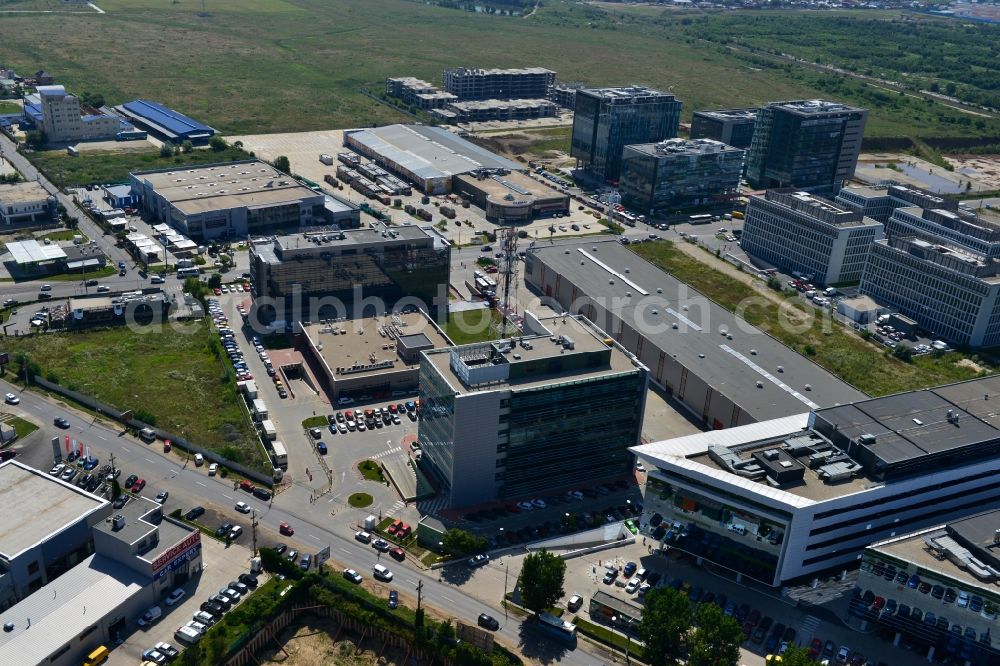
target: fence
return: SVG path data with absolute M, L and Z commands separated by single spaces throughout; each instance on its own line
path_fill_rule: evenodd
M 218 463 L 243 476 L 264 485 L 273 486 L 273 480 L 271 476 L 226 459 L 215 452 L 201 447 L 190 442 L 184 438 L 160 429 L 133 418 L 127 420 L 123 418 L 123 411 L 99 401 L 92 397 L 69 389 L 36 375 L 31 382 L 36 385 L 74 401 L 129 427 L 140 429 L 149 428 L 154 431 L 157 437 L 170 440 L 172 444 L 193 454 L 200 453 L 208 461 Z
M 250 639 L 231 657 L 225 662 L 225 666 L 244 666 L 248 664 L 258 664 L 263 650 L 273 641 L 278 645 L 277 636 L 304 612 L 325 618 L 331 618 L 340 624 L 340 629 L 361 635 L 367 640 L 374 640 L 382 651 L 391 648 L 402 650 L 418 663 L 436 663 L 451 664 L 448 660 L 411 645 L 406 638 L 386 629 L 374 629 L 369 625 L 337 609 L 324 606 L 310 606 L 289 609 L 279 615 Z

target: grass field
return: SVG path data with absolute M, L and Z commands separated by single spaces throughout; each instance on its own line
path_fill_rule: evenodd
M 529 18 L 490 16 L 401 0 L 256 0 L 208 0 L 208 16 L 200 16 L 202 0 L 101 0 L 106 14 L 5 14 L 0 60 L 20 71 L 51 70 L 72 90 L 100 92 L 111 105 L 141 97 L 163 102 L 230 134 L 299 131 L 388 123 L 405 119 L 396 111 L 358 93 L 362 86 L 381 93 L 386 76 L 414 76 L 438 82 L 443 68 L 461 65 L 495 67 L 545 66 L 557 71 L 560 80 L 599 85 L 641 83 L 672 89 L 683 102 L 686 119 L 694 109 L 721 106 L 746 106 L 770 100 L 816 97 L 824 92 L 807 78 L 798 80 L 783 68 L 766 69 L 744 55 L 684 32 L 701 16 L 694 12 L 602 8 L 566 0 L 548 0 Z M 872 110 L 872 131 L 901 132 L 881 124 L 901 115 L 887 108 Z M 972 129 L 952 124 L 942 130 L 954 135 L 968 134 Z M 726 12 L 727 17 L 757 16 L 754 12 Z M 38 34 L 59 34 L 59 40 L 37 40 Z M 865 17 L 896 15 L 868 10 Z M 843 93 L 854 101 L 853 90 Z
M 0 101 L 0 115 L 15 114 L 19 114 L 22 110 L 21 106 L 12 102 L 6 101 Z
M 817 316 L 815 308 L 806 309 L 790 300 L 784 302 L 784 313 L 780 316 L 778 305 L 744 284 L 681 252 L 669 240 L 630 246 L 635 252 L 732 312 L 741 307 L 741 317 L 869 395 L 876 396 L 970 379 L 980 375 L 977 371 L 959 363 L 964 357 L 955 351 L 936 358 L 930 355 L 916 356 L 911 364 L 887 356 L 882 348 L 864 341 L 852 330 L 836 322 Z M 795 323 L 794 328 L 778 325 L 781 320 Z
M 457 345 L 465 344 L 493 339 L 494 335 L 493 326 L 499 322 L 499 313 L 491 309 L 479 309 L 452 313 L 448 315 L 448 320 L 444 328 L 446 335 Z
M 237 149 L 229 148 L 223 151 L 196 150 L 186 154 L 161 158 L 158 151 L 113 153 L 85 152 L 78 157 L 71 157 L 64 151 L 44 151 L 30 154 L 29 159 L 59 187 L 81 186 L 98 183 L 105 184 L 127 182 L 129 172 L 141 170 L 151 170 L 223 162 L 249 158 L 249 154 Z
M 39 365 L 42 376 L 65 387 L 94 397 L 117 408 L 149 413 L 155 417 L 157 427 L 184 437 L 196 444 L 217 451 L 228 459 L 259 469 L 266 468 L 255 435 L 239 404 L 240 397 L 225 365 L 216 352 L 218 345 L 205 324 L 191 325 L 190 334 L 164 327 L 140 333 L 121 328 L 7 338 L 6 348 L 14 359 L 22 352 Z

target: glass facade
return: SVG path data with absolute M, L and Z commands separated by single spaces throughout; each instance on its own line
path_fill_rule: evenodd
M 633 209 L 653 214 L 671 212 L 681 209 L 729 200 L 737 194 L 742 170 L 743 151 L 716 144 L 721 148 L 713 152 L 680 152 L 660 155 L 655 146 L 626 146 L 623 152 L 620 185 L 623 204 Z
M 555 384 L 512 393 L 506 423 L 501 422 L 501 434 L 506 429 L 506 443 L 501 439 L 501 449 L 505 448 L 500 465 L 502 480 L 500 495 L 504 498 L 515 498 L 627 474 L 632 467 L 632 455 L 627 449 L 639 441 L 646 376 L 643 371 L 592 380 Z
M 626 145 L 654 142 L 675 137 L 678 129 L 682 104 L 671 94 L 640 88 L 635 89 L 581 90 L 577 93 L 570 153 L 588 165 L 590 169 L 608 181 L 618 180 L 620 174 L 622 153 Z
M 765 107 L 759 113 L 747 162 L 747 179 L 757 187 L 814 187 L 831 185 L 853 174 L 853 163 L 847 174 L 842 158 L 859 143 L 867 111 L 843 107 L 839 110 L 814 112 L 808 107 L 810 103 L 787 103 Z
M 374 314 L 375 304 L 363 312 L 354 313 L 356 288 L 360 288 L 361 298 L 379 300 L 389 309 L 404 296 L 420 300 L 432 316 L 436 316 L 439 308 L 446 306 L 450 264 L 450 246 L 436 247 L 429 243 L 417 245 L 401 242 L 397 245 L 388 245 L 371 248 L 343 249 L 337 255 L 331 252 L 296 255 L 285 261 L 267 262 L 251 256 L 251 272 L 257 293 L 279 301 L 284 298 L 286 307 L 306 305 L 305 299 L 327 297 L 338 299 L 349 309 L 346 313 L 308 313 L 311 319 Z M 303 301 L 299 304 L 290 303 L 297 291 Z
M 450 489 L 454 471 L 455 409 L 455 392 L 448 383 L 435 371 L 431 363 L 422 363 L 419 376 L 420 419 L 418 426 L 418 441 L 423 451 L 421 465 L 422 469 L 428 469 L 446 489 Z

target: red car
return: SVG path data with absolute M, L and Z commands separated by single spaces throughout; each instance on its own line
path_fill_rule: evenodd
M 220 296 L 222 294 L 221 289 L 217 287 L 218 288 L 214 288 L 213 291 L 214 292 L 216 296 Z
M 134 483 L 130 489 L 132 493 L 138 493 L 143 490 L 147 482 L 141 478 Z
M 251 287 L 250 283 L 244 281 L 243 286 L 243 291 L 246 292 L 250 292 L 251 288 Z
M 405 558 L 405 551 L 397 546 L 389 551 L 390 556 L 399 561 L 403 561 Z
M 255 487 L 251 481 L 245 479 L 239 483 L 240 487 L 244 491 L 252 493 L 254 491 Z
M 885 605 L 886 601 L 883 597 L 877 596 L 876 597 L 872 606 L 873 609 L 878 611 L 883 609 Z
M 286 522 L 281 522 L 279 526 L 279 532 L 283 535 L 290 536 L 294 534 L 294 529 Z
M 388 404 L 388 409 L 391 414 L 396 414 L 398 410 L 397 405 L 393 404 Z
M 823 647 L 823 643 L 821 639 L 817 637 L 814 637 L 811 642 L 809 647 L 808 654 L 811 657 L 815 657 L 819 656 L 821 652 Z

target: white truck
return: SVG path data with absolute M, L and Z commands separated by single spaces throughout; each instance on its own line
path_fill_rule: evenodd
M 276 440 L 277 435 L 277 431 L 272 421 L 268 419 L 263 419 L 260 424 L 260 428 L 263 435 L 266 440 L 272 441 Z
M 283 469 L 287 469 L 288 461 L 287 451 L 281 442 L 276 440 L 272 442 L 272 447 L 274 458 L 274 462 L 277 467 Z
M 258 398 L 253 400 L 253 408 L 256 420 L 262 422 L 268 419 L 268 411 L 263 399 Z

